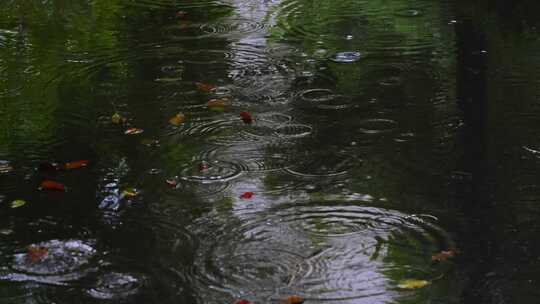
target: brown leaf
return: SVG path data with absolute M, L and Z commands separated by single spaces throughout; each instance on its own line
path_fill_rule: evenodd
M 215 86 L 210 84 L 199 82 L 195 82 L 195 85 L 199 91 L 203 92 L 207 92 L 207 93 L 212 91 L 217 87 Z
M 440 261 L 438 262 L 446 261 L 456 256 L 456 251 L 452 249 L 451 249 L 447 251 L 442 251 L 432 256 L 432 261 Z
M 179 113 L 169 119 L 169 123 L 173 125 L 178 126 L 185 122 L 186 117 L 185 116 L 183 113 Z
M 401 281 L 398 285 L 399 288 L 404 289 L 419 289 L 429 285 L 429 281 L 423 280 L 409 279 L 407 280 Z
M 144 130 L 137 128 L 131 128 L 127 129 L 124 133 L 124 134 L 129 135 L 135 135 L 140 134 L 144 132 Z
M 291 296 L 290 296 L 281 302 L 284 304 L 300 304 L 304 303 L 305 299 L 299 296 L 295 295 Z
M 207 105 L 209 109 L 214 110 L 223 110 L 230 105 L 230 103 L 229 99 L 225 98 L 220 98 L 222 99 L 212 99 L 208 101 Z
M 40 261 L 48 256 L 49 251 L 46 247 L 29 246 L 27 249 L 27 258 L 31 263 L 35 263 L 40 262 Z

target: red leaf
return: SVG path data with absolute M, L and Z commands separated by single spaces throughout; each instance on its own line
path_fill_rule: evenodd
M 251 199 L 254 195 L 254 193 L 252 192 L 247 192 L 243 193 L 240 197 L 240 198 L 245 199 Z
M 201 172 L 210 169 L 210 165 L 207 162 L 203 161 L 199 164 L 199 169 Z
M 69 170 L 73 169 L 77 169 L 85 167 L 89 164 L 90 161 L 88 160 L 78 160 L 80 161 L 75 161 L 69 162 L 64 165 L 65 169 Z
M 217 87 L 213 85 L 200 82 L 195 82 L 195 84 L 198 90 L 204 92 L 210 92 L 214 90 Z
M 48 256 L 49 251 L 47 248 L 43 247 L 29 246 L 27 249 L 27 258 L 30 262 L 35 263 L 36 263 Z
M 234 303 L 237 304 L 252 304 L 250 301 L 243 299 L 241 300 L 240 300 Z
M 245 124 L 249 124 L 252 123 L 253 119 L 251 114 L 248 112 L 244 111 L 240 113 L 240 116 L 243 121 Z
M 169 186 L 174 187 L 176 187 L 178 185 L 178 181 L 175 179 L 174 179 L 170 178 L 172 179 L 167 179 L 166 182 Z
M 48 180 L 46 180 L 42 182 L 40 188 L 43 190 L 48 190 L 65 191 L 67 190 L 66 187 L 62 184 L 54 181 Z

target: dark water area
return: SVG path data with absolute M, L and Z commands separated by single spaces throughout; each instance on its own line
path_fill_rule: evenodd
M 0 5 L 0 303 L 235 303 L 242 298 L 254 303 L 280 303 L 292 294 L 305 298 L 305 303 L 476 303 L 539 303 L 540 296 L 540 61 L 539 4 L 534 1 L 407 1 L 207 0 L 157 0 L 29 1 L 1 0 Z

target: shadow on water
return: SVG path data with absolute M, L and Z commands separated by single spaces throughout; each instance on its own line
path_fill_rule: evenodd
M 526 1 L 503 2 L 383 1 L 234 1 L 95 0 L 90 2 L 6 0 L 0 11 L 0 282 L 0 303 L 234 303 L 241 298 L 256 303 L 276 303 L 293 294 L 313 303 L 536 303 L 538 264 L 536 243 L 539 157 L 537 21 L 531 13 L 539 5 Z M 52 191 L 51 186 L 50 180 L 64 184 L 68 191 Z

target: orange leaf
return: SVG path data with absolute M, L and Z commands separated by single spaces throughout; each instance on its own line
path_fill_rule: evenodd
M 89 164 L 90 161 L 88 160 L 78 160 L 80 161 L 75 161 L 69 162 L 64 165 L 65 169 L 69 170 L 73 169 L 77 169 L 85 167 Z
M 432 256 L 432 261 L 440 261 L 438 262 L 446 261 L 451 258 L 455 257 L 456 253 L 456 251 L 451 249 L 447 251 L 442 251 L 439 253 Z
M 209 100 L 207 104 L 208 108 L 212 109 L 213 110 L 222 110 L 231 104 L 227 98 L 223 98 L 221 99 L 213 99 Z
M 296 295 L 294 295 L 287 298 L 283 301 L 281 302 L 284 304 L 300 304 L 304 303 L 305 299 L 301 297 Z
M 198 90 L 204 92 L 209 92 L 213 91 L 216 87 L 216 86 L 209 84 L 199 82 L 195 82 L 195 84 Z
M 36 263 L 48 256 L 49 251 L 47 248 L 43 247 L 29 246 L 27 249 L 27 258 L 30 262 L 35 263 Z
M 179 113 L 169 119 L 169 123 L 173 125 L 178 126 L 184 122 L 186 118 L 184 114 L 183 113 Z
M 54 181 L 48 180 L 46 180 L 42 182 L 40 188 L 43 190 L 50 190 L 63 191 L 67 191 L 67 188 L 62 184 Z
M 124 133 L 124 134 L 129 135 L 135 135 L 140 134 L 144 132 L 144 130 L 137 128 L 131 128 L 127 129 Z
M 240 116 L 242 120 L 245 124 L 249 124 L 252 123 L 253 119 L 251 114 L 248 112 L 244 111 L 240 113 Z

